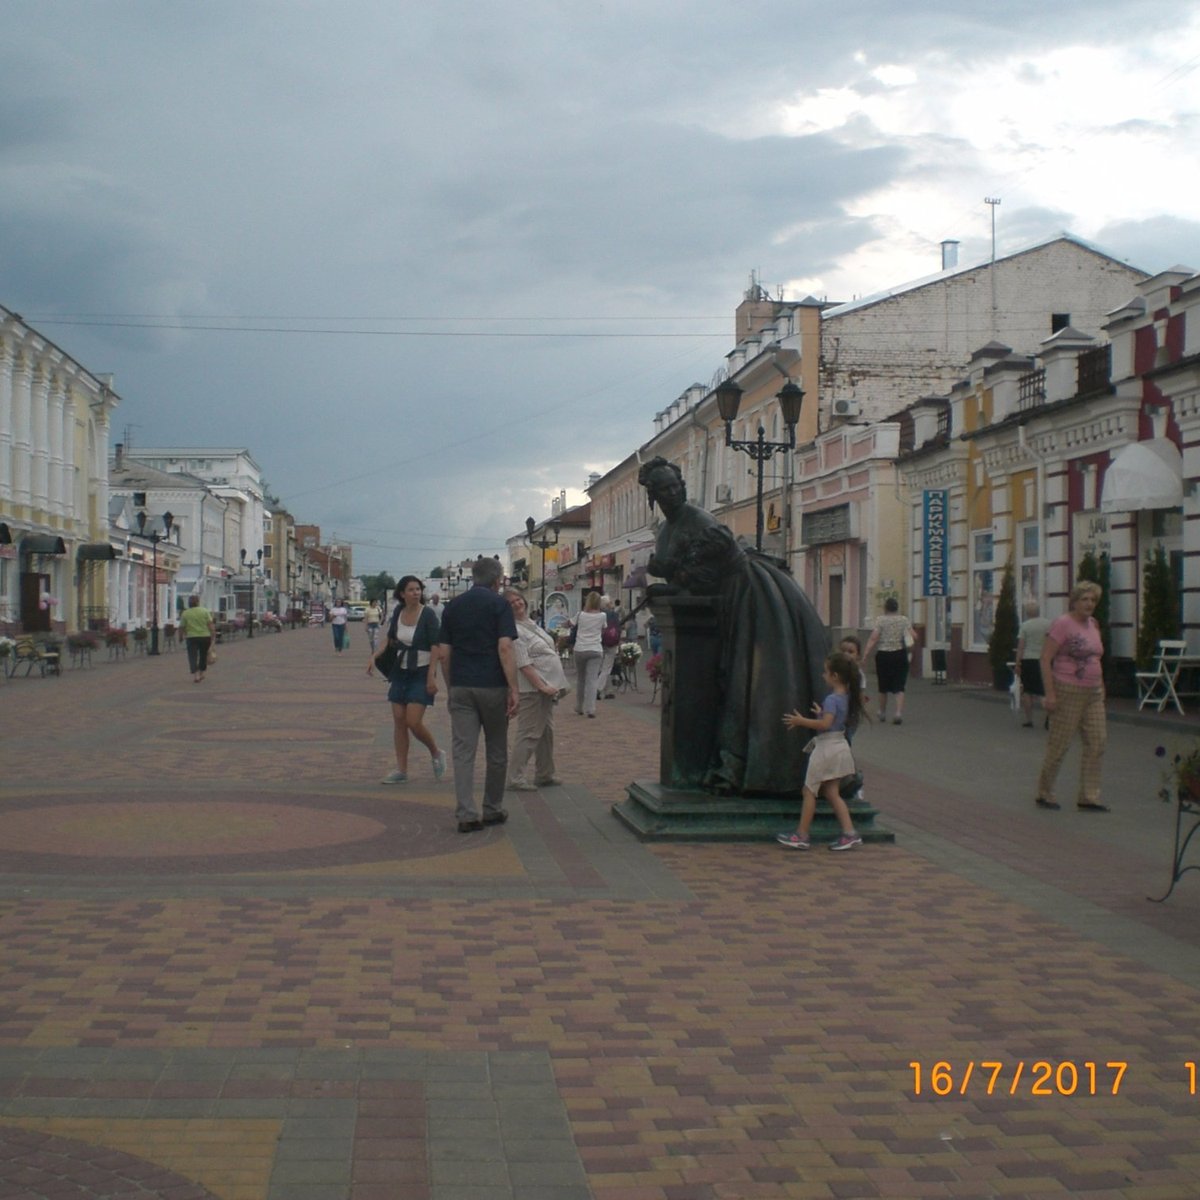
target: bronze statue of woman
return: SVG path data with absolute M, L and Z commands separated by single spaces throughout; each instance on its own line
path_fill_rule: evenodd
M 703 787 L 716 793 L 788 795 L 801 793 L 806 759 L 804 739 L 782 726 L 782 713 L 795 710 L 808 713 L 813 702 L 826 693 L 821 674 L 829 649 L 828 634 L 815 609 L 793 577 L 767 558 L 737 544 L 731 532 L 708 512 L 688 502 L 680 468 L 660 456 L 643 463 L 638 476 L 651 504 L 659 506 L 664 517 L 647 572 L 668 582 L 649 588 L 650 596 L 678 593 L 716 597 L 721 651 L 713 687 L 717 708 L 717 737 Z

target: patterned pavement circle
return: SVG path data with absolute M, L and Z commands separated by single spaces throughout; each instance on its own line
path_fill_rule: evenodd
M 0 1195 L 15 1197 L 61 1196 L 86 1200 L 120 1196 L 150 1200 L 218 1200 L 209 1190 L 167 1169 L 127 1153 L 49 1134 L 0 1125 Z
M 240 741 L 253 743 L 302 741 L 321 742 L 371 742 L 374 736 L 370 731 L 351 731 L 304 726 L 265 728 L 251 727 L 198 730 L 189 728 L 166 730 L 156 735 L 159 740 L 182 741 L 193 743 L 206 743 Z
M 35 807 L 25 800 L 0 805 L 0 872 L 57 875 L 128 873 L 133 863 L 141 875 L 205 875 L 322 868 L 433 857 L 475 849 L 501 835 L 490 829 L 465 839 L 457 833 L 450 811 L 412 801 L 338 799 L 332 808 L 330 796 L 292 796 L 287 804 L 250 799 L 213 799 L 201 794 L 178 793 L 170 800 L 80 801 L 78 796 L 39 796 Z

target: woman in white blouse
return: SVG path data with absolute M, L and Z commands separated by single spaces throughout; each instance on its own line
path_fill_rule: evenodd
M 916 645 L 916 634 L 908 617 L 899 614 L 898 599 L 888 596 L 884 606 L 884 614 L 878 617 L 864 651 L 864 658 L 876 649 L 875 665 L 880 696 L 879 715 L 881 723 L 886 724 L 889 695 L 895 697 L 894 724 L 902 724 L 910 652 Z
M 555 703 L 567 690 L 566 677 L 554 638 L 530 619 L 524 595 L 515 589 L 508 589 L 505 594 L 515 617 L 518 635 L 515 651 L 518 676 L 519 702 L 516 740 L 509 762 L 509 788 L 520 791 L 530 791 L 560 783 L 555 770 L 553 718 Z M 534 763 L 534 776 L 531 782 L 525 774 L 531 758 Z
M 573 655 L 576 671 L 576 699 L 575 712 L 594 719 L 596 707 L 598 675 L 603 656 L 602 633 L 607 621 L 607 615 L 601 608 L 600 592 L 594 591 L 587 596 L 584 608 L 572 623 L 576 632 Z

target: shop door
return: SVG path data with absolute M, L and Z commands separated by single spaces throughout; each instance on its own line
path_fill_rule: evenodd
M 20 586 L 21 621 L 23 633 L 49 632 L 51 628 L 51 612 L 49 608 L 41 609 L 40 598 L 43 592 L 49 590 L 49 575 L 30 572 L 26 572 L 21 575 Z
M 843 623 L 844 578 L 841 574 L 829 575 L 829 616 L 828 623 L 831 628 L 840 629 Z

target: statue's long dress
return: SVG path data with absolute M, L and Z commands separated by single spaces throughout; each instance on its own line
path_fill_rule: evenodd
M 804 730 L 787 730 L 781 718 L 793 709 L 810 716 L 812 703 L 827 694 L 822 671 L 829 652 L 829 636 L 813 605 L 793 577 L 764 557 L 738 546 L 729 531 L 704 511 L 689 505 L 660 531 L 655 557 L 672 573 L 666 576 L 693 594 L 715 594 L 719 601 L 720 655 L 717 680 L 718 736 L 705 788 L 719 793 L 798 795 L 803 786 L 808 736 Z

